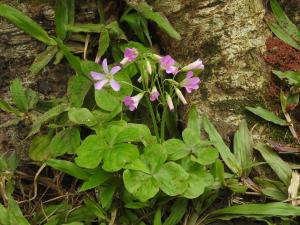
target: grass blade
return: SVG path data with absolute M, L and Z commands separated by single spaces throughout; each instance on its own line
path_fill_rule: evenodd
M 264 119 L 275 124 L 282 126 L 286 126 L 288 125 L 286 121 L 278 117 L 273 113 L 259 106 L 257 107 L 246 107 L 247 110 Z
M 34 61 L 29 69 L 30 73 L 35 76 L 36 75 L 51 61 L 56 54 L 57 52 L 57 46 L 49 46 L 46 50 L 37 55 Z
M 22 30 L 38 40 L 48 45 L 56 45 L 56 43 L 53 39 L 49 37 L 46 31 L 38 24 L 29 17 L 18 10 L 12 7 L 5 4 L 0 4 L 0 16 L 4 17 L 9 21 Z
M 238 161 L 243 171 L 243 175 L 246 177 L 250 174 L 252 162 L 252 156 L 253 152 L 252 145 L 252 141 L 250 132 L 247 126 L 247 124 L 245 120 L 243 120 L 240 125 L 238 130 L 235 134 L 234 139 L 234 154 Z
M 294 48 L 298 50 L 300 50 L 300 46 L 293 38 L 288 35 L 284 29 L 280 27 L 277 23 L 270 21 L 266 20 L 268 21 L 266 21 L 269 27 L 274 34 L 280 39 Z
M 159 27 L 166 31 L 169 35 L 170 36 L 175 39 L 180 40 L 181 38 L 180 34 L 176 31 L 170 23 L 167 18 L 163 17 L 160 13 L 156 12 L 153 11 L 152 7 L 145 2 L 146 1 L 141 1 L 140 3 L 136 4 L 130 3 L 130 1 L 127 1 L 127 3 L 140 13 L 147 19 L 154 21 Z
M 206 115 L 203 115 L 203 125 L 204 129 L 209 136 L 210 139 L 218 150 L 222 158 L 229 169 L 234 173 L 240 176 L 242 174 L 242 170 L 238 163 L 237 164 L 237 160 L 234 155 L 223 141 L 221 137 L 213 125 L 208 119 Z
M 299 43 L 300 43 L 300 32 L 297 27 L 287 16 L 284 11 L 280 6 L 277 0 L 270 0 L 270 3 L 272 11 L 278 23 L 286 32 L 286 33 L 296 41 Z
M 282 160 L 275 152 L 271 150 L 265 145 L 261 143 L 259 143 L 255 145 L 254 148 L 260 152 L 262 156 L 266 161 L 279 178 L 284 184 L 289 185 L 291 180 L 292 173 L 292 169 L 290 168 L 289 164 Z

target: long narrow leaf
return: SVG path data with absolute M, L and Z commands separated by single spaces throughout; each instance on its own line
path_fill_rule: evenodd
M 280 6 L 277 0 L 270 0 L 270 2 L 273 14 L 274 14 L 276 19 L 278 23 L 286 32 L 289 36 L 293 38 L 296 42 L 300 43 L 300 32 L 297 27 L 287 16 L 284 11 Z
M 46 163 L 47 165 L 53 167 L 53 168 L 63 172 L 79 179 L 86 180 L 88 180 L 90 176 L 89 173 L 87 173 L 85 169 L 79 167 L 75 164 L 69 161 L 64 160 L 50 159 L 46 161 Z
M 252 156 L 253 152 L 252 147 L 252 142 L 250 132 L 247 126 L 247 124 L 245 120 L 243 120 L 240 125 L 238 130 L 235 134 L 234 139 L 234 153 L 243 171 L 243 175 L 247 177 L 250 174 L 252 162 Z
M 266 120 L 278 125 L 282 126 L 286 126 L 288 125 L 285 120 L 282 119 L 278 117 L 273 113 L 261 107 L 255 107 L 257 108 L 251 107 L 246 107 L 246 109 L 258 116 Z
M 279 178 L 284 184 L 289 185 L 291 180 L 292 173 L 292 169 L 290 168 L 289 164 L 282 160 L 275 152 L 271 150 L 265 145 L 261 143 L 257 143 L 254 148 L 260 152 L 263 157 Z
M 176 31 L 170 23 L 167 18 L 163 17 L 160 13 L 156 12 L 154 12 L 152 7 L 146 3 L 147 2 L 143 0 L 139 3 L 135 4 L 133 4 L 129 1 L 127 1 L 127 3 L 140 13 L 147 19 L 154 21 L 157 25 L 168 33 L 171 37 L 175 39 L 180 40 L 181 38 L 180 34 Z
M 272 32 L 280 39 L 294 48 L 298 50 L 300 50 L 300 46 L 293 38 L 288 35 L 284 29 L 280 27 L 277 23 L 270 21 L 267 20 L 267 23 Z
M 233 154 L 227 146 L 223 141 L 221 137 L 213 125 L 208 119 L 206 115 L 203 115 L 203 125 L 204 129 L 209 136 L 210 139 L 218 150 L 222 158 L 229 169 L 234 173 L 240 176 L 242 174 L 242 170 L 238 163 L 237 164 L 237 160 Z
M 294 206 L 290 204 L 277 202 L 277 203 L 255 204 L 247 204 L 229 207 L 228 208 L 220 209 L 215 211 L 210 214 L 211 217 L 215 217 L 221 215 L 234 215 L 234 214 L 242 216 L 243 215 L 254 215 L 268 217 L 275 217 L 273 216 L 283 217 L 300 216 L 300 207 Z
M 5 4 L 0 4 L 0 16 L 4 17 L 9 21 L 30 35 L 40 41 L 48 45 L 56 45 L 56 43 L 53 39 L 49 37 L 46 31 L 38 24 L 29 17 L 18 10 L 12 7 Z
M 73 55 L 68 47 L 64 45 L 62 41 L 60 39 L 56 39 L 56 41 L 59 47 L 60 48 L 67 59 L 71 67 L 75 70 L 78 75 L 83 75 L 83 72 L 81 68 L 81 61 L 79 57 Z
M 10 86 L 10 90 L 11 96 L 15 104 L 20 111 L 25 112 L 27 111 L 29 107 L 29 103 L 27 98 L 26 96 L 26 92 L 23 86 L 22 85 L 21 81 L 19 79 L 15 79 Z
M 37 75 L 53 58 L 57 52 L 57 46 L 49 46 L 46 50 L 37 55 L 34 61 L 29 69 L 32 75 Z
M 288 83 L 291 85 L 300 86 L 300 73 L 295 71 L 285 71 L 285 72 L 273 70 L 272 72 L 278 77 L 281 79 L 287 79 Z

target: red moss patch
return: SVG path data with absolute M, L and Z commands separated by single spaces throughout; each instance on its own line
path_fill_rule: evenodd
M 267 49 L 267 53 L 264 57 L 265 61 L 267 62 L 276 68 L 283 71 L 291 70 L 294 71 L 299 71 L 300 73 L 300 51 L 297 50 L 291 47 L 287 44 L 280 40 L 276 38 L 269 38 L 266 42 Z

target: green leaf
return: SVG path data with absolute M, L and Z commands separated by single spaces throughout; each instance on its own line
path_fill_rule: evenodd
M 70 102 L 71 106 L 76 107 L 81 107 L 87 94 L 90 89 L 91 85 L 92 87 L 92 82 L 84 76 L 77 75 L 71 77 L 68 82 L 68 86 L 67 95 Z
M 156 173 L 161 167 L 167 159 L 167 153 L 166 151 L 161 144 L 156 144 L 148 146 L 144 150 L 143 159 L 147 162 L 146 164 L 148 165 L 149 169 L 152 174 Z
M 104 26 L 103 24 L 75 24 L 73 25 L 69 24 L 64 26 L 67 31 L 78 33 L 78 32 L 93 33 L 99 33 L 103 30 Z
M 8 198 L 8 220 L 10 225 L 18 224 L 19 225 L 30 225 L 30 224 L 27 219 L 23 216 L 22 212 L 17 203 L 10 195 Z
M 97 120 L 95 116 L 86 108 L 71 108 L 68 113 L 68 114 L 70 121 L 71 121 L 76 124 L 87 125 L 85 126 L 91 127 L 97 124 L 98 121 Z
M 29 88 L 28 87 L 25 91 L 26 96 L 28 103 L 28 108 L 29 110 L 34 108 L 38 102 L 39 100 L 39 98 L 38 93 Z
M 37 55 L 34 61 L 29 69 L 30 73 L 35 76 L 36 75 L 47 65 L 48 65 L 50 61 L 51 61 L 58 51 L 57 46 L 48 46 L 46 50 Z
M 103 56 L 106 52 L 110 44 L 110 40 L 109 33 L 107 29 L 103 29 L 100 34 L 98 48 L 97 56 L 99 57 Z
M 243 171 L 243 176 L 247 177 L 250 174 L 253 161 L 252 154 L 253 156 L 252 142 L 251 135 L 246 122 L 244 119 L 240 124 L 238 131 L 235 133 L 234 140 L 234 153 L 237 160 Z
M 162 220 L 161 222 L 162 217 L 161 208 L 160 206 L 156 211 L 153 222 L 153 225 L 162 225 Z
M 174 203 L 171 208 L 171 212 L 167 219 L 166 220 L 163 224 L 164 225 L 174 225 L 181 224 L 180 222 L 188 209 L 188 200 L 183 198 L 178 198 Z
M 65 104 L 61 104 L 52 108 L 48 111 L 46 112 L 42 115 L 33 123 L 31 131 L 28 136 L 29 137 L 37 133 L 40 129 L 43 124 L 56 117 L 67 110 L 68 110 L 67 106 Z
M 189 175 L 189 179 L 187 180 L 188 186 L 186 190 L 182 195 L 183 197 L 191 199 L 196 198 L 203 194 L 206 187 L 208 187 L 212 186 L 214 182 L 214 178 L 213 177 L 209 172 L 205 170 L 198 164 L 193 163 L 189 160 L 184 160 L 188 162 L 182 164 L 182 166 Z
M 215 162 L 219 157 L 219 153 L 217 149 L 213 147 L 209 147 L 209 146 L 207 147 L 203 147 L 199 148 L 197 152 L 195 153 L 195 157 L 193 154 L 191 157 L 192 160 L 202 165 L 209 165 Z
M 51 153 L 48 149 L 48 147 L 51 141 L 52 136 L 48 134 L 49 135 L 38 136 L 33 139 L 30 146 L 29 151 L 29 158 L 35 161 L 43 161 L 51 157 Z
M 76 151 L 77 156 L 75 159 L 76 164 L 80 166 L 81 167 L 88 168 L 92 169 L 97 167 L 100 163 L 103 158 L 104 154 L 104 152 L 108 147 L 106 143 L 102 137 L 95 135 L 89 135 L 83 142 L 80 146 Z
M 0 224 L 7 225 L 5 224 L 10 225 L 8 214 L 8 209 L 6 209 L 1 203 L 0 206 Z
M 279 217 L 283 217 L 300 216 L 300 208 L 296 206 L 292 206 L 291 204 L 278 202 L 277 203 L 255 204 L 245 204 L 229 207 L 226 208 L 213 211 L 210 215 L 210 217 L 215 217 L 223 215 L 232 215 L 245 216 L 250 215 L 254 216 L 257 215 L 257 216 L 261 215 L 265 217 L 274 217 L 274 215 L 278 216 Z
M 115 143 L 134 142 L 141 142 L 145 144 L 150 143 L 152 143 L 151 142 L 153 138 L 151 134 L 150 130 L 146 125 L 142 124 L 139 124 L 129 123 L 124 126 L 120 127 L 113 126 L 109 128 L 107 132 L 114 132 L 113 139 L 107 139 L 111 146 Z M 119 131 L 115 132 L 116 128 Z
M 51 141 L 51 142 L 48 148 L 51 153 L 52 156 L 55 157 L 60 156 L 66 153 L 74 153 L 80 144 L 81 139 L 80 138 L 80 133 L 78 128 L 74 128 L 70 127 L 63 130 L 56 134 Z
M 89 179 L 83 183 L 79 190 L 80 192 L 89 190 L 99 186 L 104 183 L 113 176 L 111 174 L 106 172 L 102 170 L 97 170 L 97 172 L 89 177 Z
M 300 73 L 295 71 L 285 71 L 285 72 L 273 70 L 272 72 L 278 77 L 281 79 L 287 79 L 289 84 L 291 85 L 300 86 Z
M 133 4 L 129 2 L 131 1 L 127 1 L 127 3 L 140 13 L 147 19 L 154 21 L 157 25 L 168 33 L 168 35 L 175 39 L 180 40 L 181 38 L 180 34 L 174 29 L 167 19 L 168 18 L 163 17 L 160 13 L 156 12 L 154 12 L 151 6 L 146 3 L 147 2 L 143 0 L 136 4 Z
M 68 61 L 71 67 L 75 70 L 78 75 L 83 75 L 83 72 L 81 68 L 81 61 L 79 57 L 78 56 L 74 56 L 71 52 L 71 51 L 68 47 L 63 44 L 62 40 L 61 40 L 57 38 L 55 40 L 57 43 L 59 47 Z
M 56 45 L 56 43 L 53 39 L 49 37 L 47 33 L 43 28 L 30 18 L 24 14 L 20 11 L 12 7 L 5 4 L 0 4 L 0 16 L 4 17 L 9 21 L 30 35 L 40 41 L 43 42 L 48 45 Z
M 142 16 L 137 13 L 131 13 L 129 14 L 125 12 L 122 16 L 120 20 L 122 22 L 126 22 L 134 32 L 137 37 L 139 38 L 142 43 L 146 45 L 148 44 L 146 40 L 146 38 L 144 32 L 149 32 L 148 30 L 147 21 Z M 150 43 L 151 46 L 151 40 L 149 43 Z M 145 29 L 147 30 L 144 30 Z
M 73 163 L 69 161 L 63 160 L 54 159 L 50 159 L 46 161 L 46 163 L 47 165 L 55 169 L 65 173 L 79 179 L 84 180 L 88 180 L 90 176 L 84 169 L 79 167 Z
M 8 113 L 13 113 L 18 114 L 18 110 L 16 109 L 8 103 L 5 101 L 0 99 L 0 109 Z
M 161 167 L 154 175 L 154 177 L 157 182 L 160 189 L 165 193 L 170 196 L 174 196 L 182 194 L 186 190 L 188 186 L 187 181 L 189 177 L 188 173 L 179 165 L 174 162 L 169 162 L 161 166 Z
M 125 144 L 117 144 L 113 146 L 113 148 L 106 152 L 104 160 L 104 163 L 102 168 L 106 171 L 111 172 L 115 172 L 120 170 L 125 167 L 125 165 L 130 163 L 134 161 L 139 157 L 139 153 L 138 149 L 135 145 L 131 144 L 127 144 L 123 143 Z
M 129 170 L 125 170 L 123 174 L 123 179 L 125 187 L 127 191 L 134 195 L 139 201 L 144 202 L 154 197 L 159 191 L 159 189 L 155 181 L 151 175 L 138 171 Z
M 227 146 L 223 141 L 221 137 L 213 125 L 208 119 L 206 115 L 203 115 L 203 125 L 204 129 L 208 134 L 210 139 L 218 150 L 221 156 L 225 163 L 232 172 L 240 176 L 242 172 L 242 170 L 238 163 L 237 164 L 237 160 L 233 154 Z
M 106 24 L 106 29 L 108 29 L 110 36 L 114 37 L 114 38 L 127 41 L 127 38 L 124 32 L 120 27 L 118 22 L 116 21 L 112 21 L 112 22 L 107 25 Z
M 255 108 L 253 107 L 246 107 L 246 109 L 258 116 L 266 120 L 278 125 L 283 126 L 287 126 L 287 125 L 286 121 L 278 117 L 273 113 L 259 106 Z
M 74 21 L 74 17 L 75 5 L 74 0 L 57 0 L 55 6 L 55 27 L 56 33 L 59 38 L 63 40 L 65 39 L 67 35 L 67 30 L 66 32 L 65 25 L 66 25 L 73 22 Z
M 20 80 L 18 79 L 14 79 L 10 86 L 10 92 L 13 100 L 15 104 L 20 111 L 24 112 L 28 111 L 29 105 L 26 94 L 25 90 L 22 85 Z
M 292 171 L 289 165 L 289 164 L 284 161 L 273 151 L 269 149 L 266 145 L 259 143 L 255 145 L 254 148 L 260 152 L 263 157 L 272 169 L 277 175 L 282 182 L 287 185 L 289 185 L 291 180 L 292 175 Z
M 245 193 L 249 187 L 245 186 L 236 179 L 227 179 L 226 182 L 226 187 L 227 187 L 232 191 L 235 193 Z
M 108 220 L 105 210 L 101 208 L 100 204 L 88 198 L 87 197 L 84 201 L 86 206 L 96 215 L 94 216 L 97 216 L 99 220 Z
M 274 34 L 280 39 L 289 45 L 298 50 L 300 50 L 300 46 L 292 37 L 287 34 L 285 30 L 276 23 L 268 20 L 266 21 L 269 27 Z
M 280 26 L 284 29 L 286 33 L 296 41 L 299 43 L 300 43 L 300 32 L 297 27 L 287 16 L 277 1 L 278 0 L 271 0 L 270 2 L 273 14 L 274 14 L 276 19 Z
M 201 119 L 198 112 L 196 108 L 196 106 L 192 106 L 190 110 L 188 115 L 188 119 L 187 128 L 188 128 L 194 131 L 199 138 L 201 137 Z
M 114 184 L 109 184 L 108 186 L 101 188 L 100 201 L 103 208 L 108 209 L 110 208 L 113 200 L 113 198 L 117 188 Z
M 183 158 L 187 156 L 190 152 L 186 145 L 185 146 L 184 142 L 178 139 L 170 139 L 164 142 L 164 146 L 168 154 L 168 159 L 171 161 L 175 161 Z

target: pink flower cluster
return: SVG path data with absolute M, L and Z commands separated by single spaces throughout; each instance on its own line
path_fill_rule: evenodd
M 203 66 L 202 60 L 198 59 L 194 62 L 180 68 L 177 63 L 170 55 L 165 56 L 153 55 L 159 62 L 159 67 L 161 71 L 165 71 L 166 74 L 174 74 L 173 80 L 178 73 L 186 72 L 186 78 L 179 82 L 179 83 L 174 80 L 173 84 L 175 93 L 183 104 L 187 104 L 187 102 L 184 97 L 184 96 L 180 90 L 180 88 L 185 88 L 187 93 L 190 93 L 194 90 L 198 90 L 200 82 L 200 78 L 194 76 L 193 70 L 200 70 L 204 69 L 204 64 Z M 107 59 L 103 59 L 102 66 L 103 73 L 93 72 L 92 70 L 90 74 L 95 82 L 95 89 L 100 90 L 106 85 L 109 84 L 114 91 L 119 91 L 121 87 L 119 83 L 114 79 L 114 75 L 120 71 L 122 66 L 134 61 L 139 56 L 139 52 L 134 48 L 125 48 L 124 56 L 120 63 L 120 66 L 113 66 L 110 71 L 107 63 Z M 141 100 L 145 95 L 146 91 L 145 91 L 133 96 L 125 96 L 123 103 L 128 107 L 130 111 L 136 110 Z M 158 101 L 161 95 L 154 83 L 150 92 L 148 90 L 150 102 Z M 174 106 L 171 95 L 165 92 L 164 96 L 163 96 L 171 112 L 174 110 Z M 152 67 L 149 61 L 147 59 L 146 64 L 146 70 L 149 75 L 153 74 Z M 142 81 L 142 76 L 137 80 L 140 84 Z

